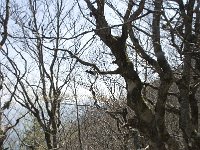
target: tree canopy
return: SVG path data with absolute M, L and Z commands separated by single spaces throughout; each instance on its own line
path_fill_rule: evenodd
M 26 1 L 2 0 L 0 12 L 0 26 L 1 30 L 0 47 L 0 76 L 1 82 L 0 89 L 3 93 L 1 100 L 2 117 L 6 109 L 10 108 L 10 103 L 15 103 L 26 109 L 26 113 L 34 117 L 46 142 L 44 147 L 48 149 L 59 149 L 68 147 L 65 135 L 60 132 L 67 133 L 69 127 L 63 117 L 67 99 L 74 101 L 77 119 L 77 130 L 70 135 L 70 139 L 77 136 L 77 149 L 85 149 L 87 143 L 83 136 L 88 130 L 83 128 L 85 115 L 90 115 L 94 108 L 99 113 L 95 115 L 99 124 L 98 117 L 106 117 L 101 120 L 101 125 L 91 123 L 88 116 L 87 123 L 91 129 L 96 126 L 96 131 L 102 124 L 109 133 L 113 128 L 116 132 L 114 137 L 123 138 L 122 147 L 116 147 L 124 150 L 134 148 L 134 149 L 147 148 L 154 150 L 196 149 L 200 148 L 199 92 L 200 74 L 200 0 L 87 0 L 55 0 L 32 0 Z M 117 126 L 110 128 L 102 123 L 109 117 L 117 122 Z M 81 104 L 78 96 L 81 90 L 91 94 L 85 94 L 88 99 Z M 80 107 L 90 106 L 91 110 L 80 113 Z M 8 129 L 14 128 L 23 117 L 19 118 Z M 113 147 L 103 138 L 102 142 L 109 147 Z M 144 140 L 146 144 L 141 144 L 137 139 Z M 134 142 L 126 142 L 132 137 Z M 121 130 L 126 130 L 126 134 L 122 134 Z M 121 108 L 113 107 L 119 104 Z M 7 135 L 7 129 L 2 135 Z M 2 146 L 5 139 L 2 137 Z

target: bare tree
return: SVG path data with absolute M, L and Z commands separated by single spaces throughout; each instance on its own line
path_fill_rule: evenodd
M 199 140 L 199 110 L 198 106 L 199 98 L 199 75 L 200 71 L 199 46 L 199 19 L 200 12 L 199 8 L 200 4 L 199 0 L 178 1 L 176 0 L 165 1 L 161 0 L 134 0 L 117 0 L 111 1 L 100 0 L 66 1 L 62 0 L 52 1 L 44 0 L 38 1 L 34 0 L 30 0 L 21 6 L 21 4 L 13 3 L 12 12 L 12 22 L 9 27 L 15 26 L 15 29 L 10 28 L 9 35 L 7 29 L 8 20 L 4 17 L 2 27 L 4 31 L 2 35 L 1 54 L 3 54 L 3 60 L 1 64 L 8 73 L 6 77 L 10 85 L 5 88 L 10 92 L 11 98 L 15 100 L 33 114 L 43 131 L 46 143 L 47 149 L 57 149 L 63 146 L 59 142 L 59 133 L 62 124 L 61 117 L 61 106 L 71 80 L 75 78 L 75 70 L 80 73 L 76 77 L 76 81 L 80 81 L 79 78 L 86 82 L 85 73 L 89 74 L 90 78 L 94 78 L 95 82 L 103 75 L 114 82 L 115 76 L 121 85 L 117 86 L 118 81 L 106 91 L 116 100 L 115 89 L 119 87 L 126 91 L 126 103 L 132 111 L 130 117 L 123 120 L 125 128 L 137 129 L 138 133 L 148 140 L 149 148 L 154 150 L 161 149 L 181 149 L 180 144 L 185 149 L 199 149 L 200 145 Z M 90 83 L 89 87 L 95 106 L 100 110 L 102 106 L 99 103 L 96 97 L 97 93 L 93 88 L 94 83 Z M 170 119 L 170 115 L 176 118 L 176 129 L 172 130 L 168 128 L 172 123 Z M 84 147 L 79 130 L 79 147 Z M 155 95 L 150 98 L 148 88 L 152 89 Z M 134 143 L 136 149 L 141 148 L 141 146 Z M 171 134 L 175 130 L 179 135 Z M 159 81 L 155 86 L 155 80 Z M 114 114 L 111 110 L 108 114 Z M 134 123 L 128 122 L 134 119 Z M 10 7 L 5 7 L 6 11 Z M 79 63 L 83 65 L 81 69 Z M 124 149 L 128 149 L 125 144 Z M 80 72 L 85 69 L 86 72 Z M 6 46 L 2 49 L 3 44 Z
M 102 49 L 103 56 L 110 54 L 118 69 L 114 70 L 108 70 L 104 68 L 96 62 L 92 63 L 83 60 L 73 54 L 70 54 L 84 65 L 92 67 L 97 72 L 102 75 L 109 74 L 119 74 L 124 80 L 126 84 L 127 98 L 127 104 L 135 113 L 140 125 L 131 127 L 137 128 L 146 137 L 150 137 L 150 147 L 153 149 L 178 149 L 179 145 L 175 136 L 171 136 L 167 128 L 166 115 L 167 103 L 168 99 L 171 94 L 178 98 L 180 106 L 179 115 L 179 127 L 183 133 L 184 145 L 184 149 L 199 149 L 198 112 L 198 97 L 195 95 L 199 87 L 199 26 L 199 10 L 200 2 L 190 0 L 186 2 L 182 1 L 150 1 L 146 0 L 136 1 L 129 0 L 125 1 L 115 1 L 115 2 L 100 0 L 92 1 L 88 0 L 84 0 L 87 6 L 81 4 L 83 3 L 78 1 L 81 12 L 83 15 L 94 27 L 93 31 L 109 49 L 108 52 Z M 143 87 L 150 85 L 147 80 L 143 83 L 143 75 L 138 72 L 139 67 L 144 68 L 149 67 L 149 72 L 159 78 L 160 84 L 156 89 L 158 97 L 153 102 L 149 103 L 143 96 L 142 91 Z M 146 65 L 142 64 L 135 68 L 135 56 L 137 56 L 137 64 L 139 55 L 141 62 L 145 61 Z M 173 82 L 177 86 L 178 90 L 173 94 L 169 92 Z M 112 11 L 114 15 L 118 20 L 119 24 L 114 24 L 115 21 L 109 18 L 112 13 L 108 11 Z M 179 70 L 178 75 L 174 69 L 174 65 Z M 136 55 L 131 55 L 131 51 L 138 54 Z M 174 59 L 178 62 L 170 61 Z M 102 64 L 104 62 L 98 61 Z
M 2 1 L 0 4 L 1 5 L 0 20 L 1 37 L 0 46 L 0 51 L 4 51 L 3 47 L 6 42 L 8 35 L 8 23 L 10 15 L 10 1 L 8 0 L 6 1 Z M 15 127 L 19 122 L 20 118 L 17 119 L 14 125 L 13 124 L 5 125 L 3 123 L 4 112 L 5 110 L 10 108 L 10 106 L 11 100 L 3 101 L 2 97 L 3 93 L 0 98 L 0 149 L 3 149 L 4 147 L 4 143 L 7 136 L 7 132 L 11 129 Z M 1 63 L 0 61 L 0 91 L 3 91 L 4 78 L 4 74 L 2 70 Z
M 68 53 L 62 50 L 63 47 L 78 54 L 78 50 L 79 42 L 74 40 L 68 42 L 68 38 L 65 36 L 72 37 L 76 29 L 76 18 L 72 18 L 73 13 L 73 3 L 67 7 L 67 4 L 62 0 L 52 1 L 44 0 L 42 1 L 30 0 L 23 3 L 12 3 L 12 21 L 9 26 L 15 26 L 15 29 L 10 28 L 10 33 L 8 42 L 6 43 L 6 47 L 1 52 L 3 55 L 5 60 L 2 64 L 4 68 L 8 73 L 7 78 L 11 88 L 7 87 L 8 92 L 12 95 L 11 99 L 18 103 L 28 111 L 34 117 L 42 131 L 46 144 L 43 148 L 50 149 L 59 149 L 64 145 L 61 138 L 62 122 L 66 119 L 62 117 L 62 110 L 65 106 L 65 100 L 69 91 L 68 87 L 72 78 L 75 74 L 74 69 L 78 68 L 76 60 L 70 58 Z M 30 145 L 24 141 L 25 146 L 36 148 L 37 145 Z M 71 18 L 68 24 L 66 18 Z

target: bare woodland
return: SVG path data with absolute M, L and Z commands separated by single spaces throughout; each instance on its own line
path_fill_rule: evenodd
M 0 103 L 1 107 L 0 116 L 0 149 L 39 150 L 140 150 L 196 150 L 200 149 L 200 22 L 200 0 L 0 0 Z

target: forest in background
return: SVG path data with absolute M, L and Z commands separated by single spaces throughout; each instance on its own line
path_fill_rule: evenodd
M 200 50 L 200 0 L 0 0 L 0 107 L 0 149 L 39 150 L 120 150 L 161 150 L 196 150 L 200 149 Z

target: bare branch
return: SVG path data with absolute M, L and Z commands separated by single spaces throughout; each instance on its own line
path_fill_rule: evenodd
M 3 46 L 8 36 L 8 29 L 7 29 L 9 17 L 10 15 L 10 5 L 9 7 L 10 1 L 8 0 L 6 0 L 6 4 L 5 9 L 6 9 L 5 14 L 5 18 L 3 18 L 3 30 L 2 34 L 3 32 L 3 37 L 1 41 L 0 42 L 0 48 Z

